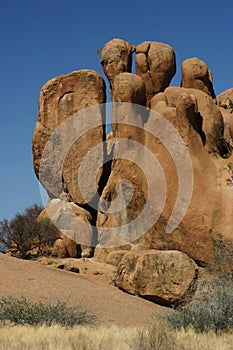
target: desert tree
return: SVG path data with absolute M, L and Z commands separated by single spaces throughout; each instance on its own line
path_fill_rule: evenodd
M 38 217 L 42 210 L 42 207 L 35 204 L 30 207 L 25 209 L 24 213 L 17 213 L 14 218 L 10 221 L 6 219 L 0 221 L 0 236 L 1 250 L 4 251 L 9 250 L 18 257 L 25 258 L 27 257 L 29 251 L 37 248 L 40 253 L 42 253 L 44 247 L 51 247 L 55 241 L 59 236 L 59 232 L 55 226 L 51 222 L 49 218 L 38 220 Z

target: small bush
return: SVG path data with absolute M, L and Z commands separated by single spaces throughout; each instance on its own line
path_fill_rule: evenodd
M 76 325 L 80 325 L 92 323 L 96 318 L 86 310 L 77 310 L 77 308 L 72 307 L 68 307 L 65 303 L 58 301 L 55 305 L 51 305 L 40 302 L 38 303 L 33 303 L 29 300 L 23 297 L 19 298 L 11 297 L 3 298 L 0 302 L 0 321 L 9 321 L 15 324 L 20 325 L 37 325 L 35 326 L 45 325 L 49 326 L 54 325 L 60 325 L 66 327 L 72 327 Z
M 208 269 L 210 273 L 215 274 L 219 276 L 224 276 L 229 278 L 229 279 L 233 277 L 233 245 L 232 241 L 227 241 L 227 240 L 223 238 L 221 234 L 215 234 L 214 238 L 213 239 L 213 259 L 212 263 L 207 266 Z
M 154 317 L 149 324 L 143 327 L 137 329 L 136 335 L 133 339 L 133 342 L 131 348 L 133 350 L 155 350 L 153 349 L 160 350 L 174 350 L 175 337 L 169 328 L 168 325 L 158 318 Z
M 200 281 L 197 291 L 193 299 L 190 303 L 171 313 L 169 313 L 165 316 L 167 321 L 176 329 L 187 328 L 191 327 L 197 332 L 201 332 L 213 331 L 217 333 L 221 331 L 227 331 L 233 329 L 233 284 L 232 280 L 225 278 L 216 278 L 214 279 L 204 280 Z

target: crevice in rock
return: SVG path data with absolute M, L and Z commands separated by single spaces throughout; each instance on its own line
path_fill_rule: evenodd
M 132 63 L 131 72 L 134 74 L 136 74 L 136 53 L 135 49 L 133 50 L 132 48 L 132 55 L 131 53 L 132 57 L 131 55 L 132 59 Z
M 202 80 L 205 85 L 207 86 L 210 92 L 211 97 L 214 99 L 216 98 L 216 95 L 214 91 L 213 84 L 210 80 L 208 76 L 208 78 L 206 77 L 205 76 Z
M 193 259 L 199 268 L 200 267 L 205 268 L 207 265 L 204 261 Z
M 190 119 L 191 124 L 196 132 L 200 135 L 203 145 L 204 147 L 206 143 L 206 136 L 203 130 L 203 118 L 200 113 L 201 112 L 197 112 L 196 114 L 195 112 L 195 121 L 191 120 Z
M 92 221 L 91 223 L 93 227 L 93 237 L 92 246 L 95 247 L 98 243 L 98 230 L 96 226 L 97 219 L 99 208 L 99 202 L 103 191 L 106 186 L 111 173 L 112 161 L 113 154 L 114 150 L 114 145 L 109 155 L 107 152 L 107 146 L 106 142 L 103 143 L 104 147 L 104 160 L 102 176 L 100 178 L 98 185 L 98 191 L 94 197 L 89 203 L 82 205 L 82 207 L 90 213 L 92 217 Z M 106 136 L 104 132 L 104 139 L 106 139 Z
M 140 294 L 140 297 L 147 300 L 159 305 L 164 306 L 171 308 L 174 308 L 175 304 L 171 303 L 170 303 L 167 301 L 157 296 L 152 295 L 148 295 L 142 296 Z
M 224 158 L 229 158 L 232 152 L 232 148 L 229 142 L 227 141 L 223 138 L 221 138 L 217 143 L 217 148 L 221 157 Z
M 148 56 L 151 44 L 150 42 L 148 45 L 147 51 L 145 53 L 147 65 L 147 69 L 149 73 L 150 71 L 150 64 Z M 150 77 L 151 79 L 151 76 Z
M 79 245 L 78 243 L 76 247 L 77 253 L 77 258 L 81 258 L 82 256 L 82 251 L 80 243 Z

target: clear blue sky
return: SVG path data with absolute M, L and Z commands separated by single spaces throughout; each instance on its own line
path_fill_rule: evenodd
M 102 74 L 102 69 L 99 63 L 99 57 L 95 50 L 102 48 L 105 43 L 113 38 L 122 38 L 134 45 L 146 40 L 159 41 L 170 44 L 175 50 L 177 62 L 177 73 L 171 85 L 179 85 L 180 79 L 181 62 L 185 59 L 191 57 L 198 57 L 207 63 L 213 74 L 216 95 L 233 86 L 233 31 L 232 26 L 233 0 L 226 0 L 219 2 L 201 0 L 191 1 L 177 0 L 157 1 L 153 0 L 145 1 L 120 0 L 116 1 L 42 0 L 38 1 L 28 0 L 12 0 L 6 1 L 0 0 L 0 44 L 1 48 L 0 61 L 1 80 L 0 89 L 1 110 L 0 115 L 1 128 L 0 147 L 0 220 L 4 217 L 11 219 L 16 212 L 21 212 L 26 207 L 34 203 L 41 203 L 39 188 L 32 168 L 31 141 L 37 117 L 39 93 L 42 86 L 47 80 L 58 75 L 85 68 L 94 69 Z

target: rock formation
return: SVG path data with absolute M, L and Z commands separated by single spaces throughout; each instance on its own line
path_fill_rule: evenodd
M 41 213 L 38 219 L 46 218 L 50 218 L 54 224 L 59 228 L 60 232 L 60 236 L 54 245 L 53 255 L 55 255 L 61 258 L 68 257 L 89 257 L 93 256 L 94 247 L 88 246 L 88 242 L 94 241 L 93 232 L 91 225 L 93 219 L 90 213 L 82 207 L 78 206 L 72 202 L 65 202 L 59 199 L 51 199 L 47 204 L 45 209 Z M 83 242 L 87 244 L 78 244 L 78 242 Z M 93 242 L 93 246 L 95 243 Z
M 90 150 L 96 145 L 104 141 L 105 137 L 102 126 L 105 122 L 105 116 L 102 110 L 101 104 L 105 103 L 106 99 L 105 90 L 105 84 L 103 79 L 97 72 L 89 70 L 81 70 L 65 75 L 60 76 L 49 81 L 42 87 L 40 97 L 39 114 L 33 138 L 33 156 L 34 168 L 37 176 L 50 195 L 55 198 L 59 197 L 63 191 L 68 193 L 70 200 L 78 204 L 85 204 L 86 202 L 80 193 L 77 183 L 78 170 L 84 156 Z M 71 116 L 87 108 L 92 106 L 99 106 L 99 127 L 89 130 L 89 123 L 87 126 L 88 131 L 77 140 L 74 143 L 67 151 L 62 172 L 63 182 L 63 187 L 59 184 L 58 169 L 60 166 L 57 161 L 56 155 L 53 162 L 50 158 L 52 154 L 59 150 L 59 146 L 65 138 L 70 139 L 73 128 L 77 128 L 79 114 L 77 114 L 77 118 L 63 128 L 57 129 L 61 124 Z M 43 174 L 43 169 L 40 169 L 42 153 L 45 164 L 47 155 L 43 153 L 45 145 L 49 139 L 51 152 L 48 152 L 48 161 L 50 165 L 49 174 Z M 88 200 L 92 200 L 94 193 L 86 193 Z M 103 152 L 99 156 L 103 164 L 104 158 Z M 93 170 L 90 168 L 86 170 L 86 176 Z M 92 159 L 92 163 L 90 166 L 94 167 L 96 160 Z M 86 120 L 82 117 L 82 123 Z M 84 131 L 86 125 L 82 125 Z M 99 180 L 97 179 L 97 187 Z M 39 168 L 41 172 L 39 175 Z
M 141 296 L 147 299 L 167 305 L 177 305 L 182 302 L 192 284 L 197 276 L 198 267 L 194 262 L 183 253 L 176 251 L 162 251 L 150 250 L 152 251 L 136 252 L 128 252 L 124 254 L 118 265 L 118 271 L 116 284 L 119 288 L 132 294 Z
M 215 94 L 213 88 L 213 84 L 211 71 L 208 68 L 205 62 L 197 58 L 191 58 L 184 61 L 183 60 L 182 67 L 182 87 L 187 88 L 193 88 L 204 91 L 204 92 L 208 94 L 213 98 L 215 98 Z
M 224 135 L 226 139 L 231 142 L 233 139 L 233 88 L 232 88 L 225 91 L 219 95 L 217 97 L 217 103 L 219 107 L 223 116 L 225 125 L 224 131 L 225 131 Z
M 231 88 L 223 92 L 217 96 L 217 102 L 219 107 L 222 107 L 226 109 L 232 110 L 233 108 L 233 88 Z
M 91 160 L 82 171 L 85 175 L 84 189 L 85 195 L 84 199 L 77 181 L 79 173 L 79 168 L 85 156 L 93 147 L 105 141 L 105 132 L 103 128 L 105 121 L 105 112 L 102 105 L 106 101 L 105 84 L 103 79 L 97 72 L 90 70 L 80 70 L 50 80 L 42 87 L 40 97 L 39 113 L 32 142 L 34 167 L 36 175 L 49 194 L 50 198 L 65 198 L 69 201 L 79 205 L 84 206 L 93 200 L 100 183 L 102 175 L 101 170 L 98 173 L 95 186 L 90 186 L 88 179 L 99 165 L 104 162 L 104 150 L 103 146 L 98 153 L 98 158 L 94 154 Z M 94 128 L 90 128 L 90 119 L 93 113 L 87 108 L 95 106 L 94 115 L 95 120 L 98 126 Z M 76 129 L 80 127 L 80 122 L 84 131 L 80 133 L 80 137 L 76 137 Z M 62 151 L 64 154 L 64 159 L 59 160 Z M 83 110 L 87 111 L 85 116 L 79 112 Z M 72 120 L 69 116 L 75 116 Z M 61 160 L 64 166 L 61 168 Z M 78 233 L 78 227 L 74 232 Z
M 113 39 L 107 43 L 101 51 L 101 62 L 104 72 L 108 79 L 110 86 L 111 90 L 115 79 L 118 74 L 125 72 L 131 72 L 132 62 L 132 49 L 131 45 L 127 42 L 123 40 L 119 39 Z
M 112 102 L 112 132 L 106 137 L 104 128 L 105 118 L 105 82 L 99 73 L 88 70 L 81 70 L 50 80 L 41 90 L 39 114 L 33 138 L 33 159 L 35 172 L 51 198 L 46 208 L 48 215 L 61 229 L 61 238 L 56 242 L 55 249 L 60 257 L 80 255 L 89 257 L 93 255 L 101 261 L 118 265 L 117 286 L 127 292 L 169 305 L 178 305 L 189 290 L 190 285 L 198 276 L 198 266 L 208 266 L 214 263 L 219 255 L 219 247 L 232 247 L 233 242 L 231 229 L 233 190 L 233 175 L 231 170 L 233 138 L 233 88 L 216 97 L 213 89 L 212 76 L 206 64 L 198 58 L 186 59 L 182 65 L 182 87 L 168 87 L 176 70 L 175 54 L 171 45 L 155 42 L 143 42 L 135 47 L 120 39 L 113 39 L 105 45 L 101 52 L 101 63 L 110 85 Z M 225 253 L 220 251 L 224 257 L 221 262 L 225 269 L 232 268 L 232 253 L 226 263 Z M 132 54 L 136 49 L 136 74 L 131 74 Z M 81 168 L 83 175 L 81 192 L 79 178 Z M 95 107 L 94 120 L 88 107 Z M 62 125 L 69 125 L 63 133 Z M 64 145 L 69 147 L 64 153 Z M 88 162 L 83 161 L 88 154 Z M 98 151 L 91 153 L 96 146 Z M 61 153 L 65 159 L 58 158 Z M 80 136 L 75 139 L 76 132 Z
M 154 95 L 165 90 L 165 88 L 169 86 L 170 82 L 176 71 L 176 64 L 174 51 L 172 47 L 166 44 L 158 42 L 144 42 L 136 46 L 136 71 L 137 75 L 141 76 L 144 82 L 146 87 L 147 99 L 147 103 L 148 107 L 151 99 Z
M 133 232 L 133 228 L 130 230 L 125 226 L 137 217 L 144 205 L 146 196 L 143 175 L 142 171 L 135 164 L 140 158 L 143 159 L 143 148 L 137 152 L 132 154 L 132 158 L 130 160 L 130 152 L 134 146 L 134 141 L 144 145 L 143 117 L 138 110 L 134 109 L 133 104 L 141 105 L 145 106 L 146 100 L 146 92 L 144 83 L 140 77 L 130 73 L 120 73 L 115 79 L 113 86 L 113 103 L 126 102 L 118 106 L 113 105 L 112 122 L 112 127 L 113 139 L 122 140 L 115 143 L 111 168 L 111 173 L 100 200 L 97 221 L 97 225 L 99 228 L 99 240 L 102 245 L 114 245 L 119 246 L 124 244 L 130 239 L 129 234 L 133 237 L 138 234 Z M 120 227 L 115 229 L 114 237 L 112 237 L 112 227 Z M 132 191 L 132 187 L 134 192 L 132 198 L 130 198 Z M 106 202 L 109 207 L 106 213 Z M 101 227 L 105 228 L 103 235 Z M 130 210 L 126 207 L 130 203 Z M 111 239 L 115 239 L 116 241 L 111 243 Z M 108 213 L 111 209 L 113 213 Z M 108 202 L 110 197 L 112 201 Z M 117 204 L 119 208 L 116 208 Z

